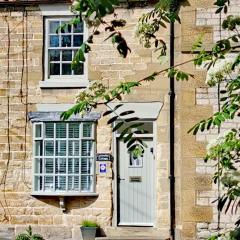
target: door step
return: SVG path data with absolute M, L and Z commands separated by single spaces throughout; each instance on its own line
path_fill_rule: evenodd
M 99 237 L 94 239 L 97 240 L 168 240 L 170 239 L 165 239 L 157 237 L 149 237 L 139 236 L 129 237 L 125 236 L 121 237 L 121 236 L 116 237 L 118 236 L 115 236 L 111 237 Z

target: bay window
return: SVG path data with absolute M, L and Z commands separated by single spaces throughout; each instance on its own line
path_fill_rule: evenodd
M 69 193 L 73 194 L 76 193 L 95 193 L 95 163 L 94 161 L 95 157 L 94 122 L 44 122 L 42 123 L 34 123 L 34 149 L 33 153 L 34 157 L 34 192 L 41 193 L 60 194 Z

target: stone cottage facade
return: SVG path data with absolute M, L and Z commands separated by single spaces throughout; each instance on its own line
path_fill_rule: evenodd
M 64 239 L 75 240 L 80 239 L 80 223 L 84 220 L 88 219 L 99 222 L 103 235 L 129 237 L 133 236 L 152 237 L 159 239 L 169 239 L 170 222 L 169 143 L 169 79 L 162 74 L 153 83 L 145 83 L 131 94 L 123 98 L 125 110 L 133 108 L 149 131 L 148 135 L 141 136 L 147 143 L 148 149 L 142 159 L 135 159 L 129 156 L 126 147 L 118 138 L 118 133 L 113 134 L 105 118 L 100 117 L 105 108 L 100 108 L 83 117 L 77 116 L 66 122 L 60 121 L 60 114 L 74 104 L 76 95 L 94 81 L 100 81 L 111 88 L 122 81 L 138 80 L 162 68 L 167 68 L 169 62 L 160 67 L 157 55 L 152 50 L 143 48 L 135 36 L 135 26 L 140 16 L 152 8 L 151 4 L 127 10 L 124 5 L 116 10 L 119 18 L 127 19 L 127 25 L 121 30 L 132 51 L 126 59 L 121 58 L 110 41 L 104 42 L 105 35 L 97 35 L 86 63 L 73 73 L 70 64 L 74 53 L 88 33 L 86 26 L 82 25 L 71 29 L 59 36 L 55 32 L 56 27 L 72 18 L 68 1 L 0 1 L 0 39 L 1 43 L 0 56 L 1 77 L 0 102 L 2 110 L 0 114 L 0 180 L 0 239 L 11 239 L 29 225 L 33 226 L 34 231 L 40 233 L 47 239 Z M 196 79 L 186 82 L 176 83 L 175 128 L 175 165 L 176 239 L 203 239 L 217 230 L 216 206 L 211 203 L 218 193 L 211 181 L 213 168 L 203 164 L 206 142 L 218 134 L 214 130 L 208 135 L 192 136 L 186 133 L 196 122 L 211 115 L 216 105 L 217 97 L 215 89 L 208 89 L 205 83 L 207 72 L 188 63 L 183 69 L 194 74 Z M 189 0 L 187 5 L 181 8 L 180 14 L 182 21 L 181 25 L 176 24 L 175 43 L 175 62 L 182 62 L 191 58 L 191 46 L 198 34 L 205 32 L 206 47 L 210 47 L 219 37 L 218 16 L 214 14 L 213 1 L 208 0 L 200 1 Z M 233 220 L 228 216 L 221 216 L 221 228 L 229 227 Z M 232 11 L 238 13 L 236 9 L 240 8 L 240 1 L 234 0 Z M 168 29 L 160 33 L 169 44 Z M 239 123 L 226 123 L 223 128 L 228 128 Z M 145 159 L 149 159 L 149 164 L 145 165 Z

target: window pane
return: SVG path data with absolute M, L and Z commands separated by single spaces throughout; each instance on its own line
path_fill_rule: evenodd
M 48 159 L 45 159 L 45 173 L 54 173 L 54 161 L 51 157 L 51 159 L 46 158 Z
M 79 64 L 75 67 L 74 71 L 74 75 L 83 75 L 84 73 L 84 63 L 77 63 Z
M 42 170 L 43 162 L 41 158 L 36 158 L 35 161 L 35 168 L 34 172 L 37 174 L 42 173 Z
M 35 141 L 35 156 L 42 156 L 42 141 L 41 140 L 39 141 Z
M 92 160 L 88 158 L 82 158 L 81 163 L 81 173 L 84 174 L 92 174 Z
M 56 158 L 56 164 L 55 162 L 56 170 L 55 168 L 56 173 L 59 173 L 66 174 L 66 158 Z
M 57 35 L 54 35 L 50 36 L 50 47 L 59 47 L 59 36 Z
M 60 64 L 56 63 L 50 63 L 50 75 L 60 75 Z
M 66 141 L 64 140 L 60 140 L 56 141 L 56 156 L 66 156 Z
M 49 57 L 50 61 L 60 61 L 60 50 L 49 50 Z
M 45 141 L 45 156 L 53 156 L 54 154 L 54 141 L 50 140 L 49 141 Z
M 56 138 L 66 138 L 66 124 L 64 123 L 56 123 Z
M 40 124 L 36 124 L 35 127 L 35 137 L 37 138 L 41 138 L 42 136 L 42 125 Z
M 64 64 L 66 63 L 62 64 L 62 75 L 72 75 L 71 63 L 70 65 L 70 63 L 68 64 Z
M 64 47 L 71 47 L 71 35 L 65 35 L 61 37 L 61 46 Z
M 79 191 L 79 177 L 77 176 L 69 176 L 68 179 L 68 190 L 71 191 Z
M 73 46 L 76 47 L 81 46 L 83 42 L 83 35 L 74 35 L 73 38 Z
M 61 25 L 66 24 L 64 29 L 64 33 L 71 33 L 72 26 L 70 25 L 68 21 L 63 21 L 62 20 Z
M 35 176 L 35 183 L 34 190 L 37 191 L 42 191 L 43 189 L 43 183 L 42 185 L 43 177 L 41 176 Z
M 82 156 L 91 156 L 92 154 L 92 150 L 93 146 L 92 141 L 87 140 L 83 140 L 82 143 Z
M 83 22 L 80 23 L 74 26 L 73 31 L 75 33 L 83 33 Z
M 68 155 L 71 156 L 79 156 L 79 141 L 69 141 L 68 148 Z
M 83 123 L 83 137 L 92 137 L 92 123 Z
M 64 176 L 58 176 L 55 178 L 56 190 L 58 190 L 62 191 L 66 190 L 66 177 Z
M 54 123 L 45 123 L 45 137 L 48 138 L 54 138 Z
M 72 61 L 72 50 L 65 50 L 63 51 L 62 52 L 62 61 Z
M 77 158 L 70 158 L 68 161 L 68 173 L 73 174 L 78 174 L 79 172 L 79 159 Z
M 76 123 L 69 123 L 69 138 L 79 138 L 79 130 L 80 124 Z
M 58 21 L 50 21 L 50 33 L 56 33 L 56 31 L 60 25 L 60 22 Z
M 81 179 L 81 190 L 84 191 L 92 191 L 92 180 L 93 180 L 92 176 L 82 176 Z
M 142 130 L 142 134 L 146 133 L 148 134 L 152 134 L 153 132 L 153 122 L 137 122 L 140 123 L 144 124 L 137 129 Z M 133 123 L 126 123 L 116 131 L 118 132 L 116 133 L 120 133 L 118 134 L 123 133 L 121 132 Z M 130 133 L 130 132 L 131 131 L 127 132 Z
M 53 181 L 53 177 L 51 176 L 45 176 L 44 179 L 44 187 L 46 191 L 53 191 L 54 187 Z

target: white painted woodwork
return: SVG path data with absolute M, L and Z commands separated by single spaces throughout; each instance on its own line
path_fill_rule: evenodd
M 126 144 L 123 143 L 123 141 L 118 141 L 118 202 L 119 200 L 118 209 L 118 225 L 127 226 L 153 226 L 155 217 L 154 214 L 155 210 L 154 175 L 154 163 L 153 138 L 146 138 L 142 140 L 148 145 L 143 154 L 142 160 L 138 161 L 139 166 L 133 165 L 135 166 L 130 166 L 130 155 L 127 148 Z M 135 178 L 140 178 L 140 182 L 130 181 Z

